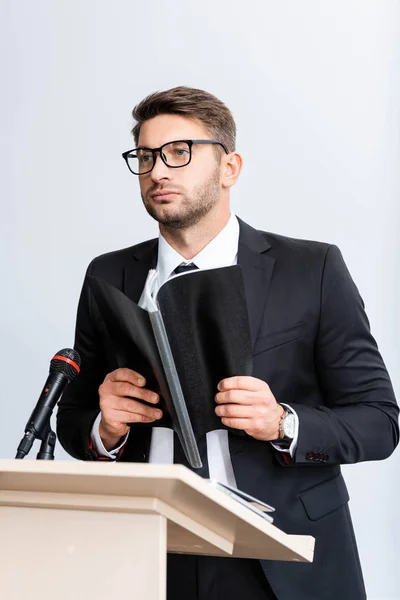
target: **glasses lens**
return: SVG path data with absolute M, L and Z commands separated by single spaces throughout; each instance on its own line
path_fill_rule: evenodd
M 144 149 L 139 149 L 129 153 L 127 157 L 127 161 L 130 169 L 133 173 L 138 174 L 142 174 L 148 172 L 152 169 L 153 165 L 153 156 L 151 151 Z
M 171 142 L 163 147 L 162 151 L 164 160 L 168 166 L 173 167 L 180 167 L 184 166 L 190 162 L 190 149 L 189 145 L 185 142 Z
M 167 165 L 171 167 L 181 167 L 187 165 L 190 161 L 191 152 L 190 147 L 186 142 L 172 142 L 162 147 L 162 158 Z M 131 152 L 127 156 L 127 160 L 130 170 L 137 175 L 145 174 L 151 171 L 154 165 L 154 158 L 151 150 L 144 148 L 138 148 Z

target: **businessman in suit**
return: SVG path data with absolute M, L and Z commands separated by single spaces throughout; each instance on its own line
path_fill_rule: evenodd
M 108 281 L 139 303 L 149 270 L 156 269 L 158 287 L 172 274 L 186 268 L 209 268 L 239 264 L 243 271 L 253 350 L 253 377 L 230 377 L 220 382 L 215 392 L 215 410 L 223 425 L 231 428 L 226 437 L 233 475 L 239 488 L 278 507 L 275 524 L 290 534 L 309 534 L 317 538 L 313 564 L 172 555 L 168 557 L 168 600 L 239 598 L 291 600 L 362 600 L 366 595 L 348 505 L 349 498 L 339 465 L 387 458 L 399 442 L 398 409 L 389 376 L 370 331 L 362 300 L 336 245 L 290 238 L 254 229 L 230 213 L 229 192 L 241 173 L 242 159 L 235 149 L 235 123 L 228 108 L 208 92 L 182 87 L 148 96 L 133 110 L 135 149 L 123 155 L 131 172 L 138 177 L 142 199 L 147 212 L 159 223 L 159 238 L 95 258 L 89 266 L 88 274 Z M 142 374 L 130 369 L 118 369 L 101 316 L 85 279 L 78 308 L 75 345 L 82 358 L 81 373 L 65 391 L 58 410 L 58 436 L 65 449 L 76 458 L 84 460 L 152 461 L 154 434 L 166 419 L 157 405 L 160 397 L 147 387 Z M 206 441 L 198 440 L 206 466 L 202 475 L 208 477 Z M 179 448 L 175 447 L 173 460 L 187 464 Z

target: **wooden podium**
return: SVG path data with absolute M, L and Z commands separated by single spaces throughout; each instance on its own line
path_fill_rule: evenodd
M 7 600 L 86 600 L 91 597 L 100 600 L 164 600 L 166 596 L 166 552 L 188 553 L 276 560 L 312 562 L 315 539 L 310 536 L 288 535 L 183 466 L 124 463 L 25 460 L 0 460 L 0 598 Z

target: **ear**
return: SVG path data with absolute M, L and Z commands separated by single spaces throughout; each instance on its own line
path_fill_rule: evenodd
M 228 155 L 223 156 L 222 160 L 221 169 L 221 184 L 223 188 L 227 189 L 234 185 L 239 177 L 242 169 L 243 161 L 242 157 L 238 152 L 233 152 Z

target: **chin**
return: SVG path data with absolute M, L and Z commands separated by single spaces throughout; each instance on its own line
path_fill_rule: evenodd
M 166 203 L 162 205 L 160 204 L 155 205 L 153 204 L 147 204 L 146 207 L 148 214 L 158 222 L 165 225 L 169 225 L 173 226 L 172 223 L 178 222 L 181 220 L 181 216 L 171 207 Z
M 186 226 L 186 219 L 182 219 L 182 217 L 178 215 L 174 215 L 172 214 L 168 215 L 164 214 L 160 214 L 155 217 L 157 221 L 161 224 L 169 227 L 178 229 L 182 228 Z

